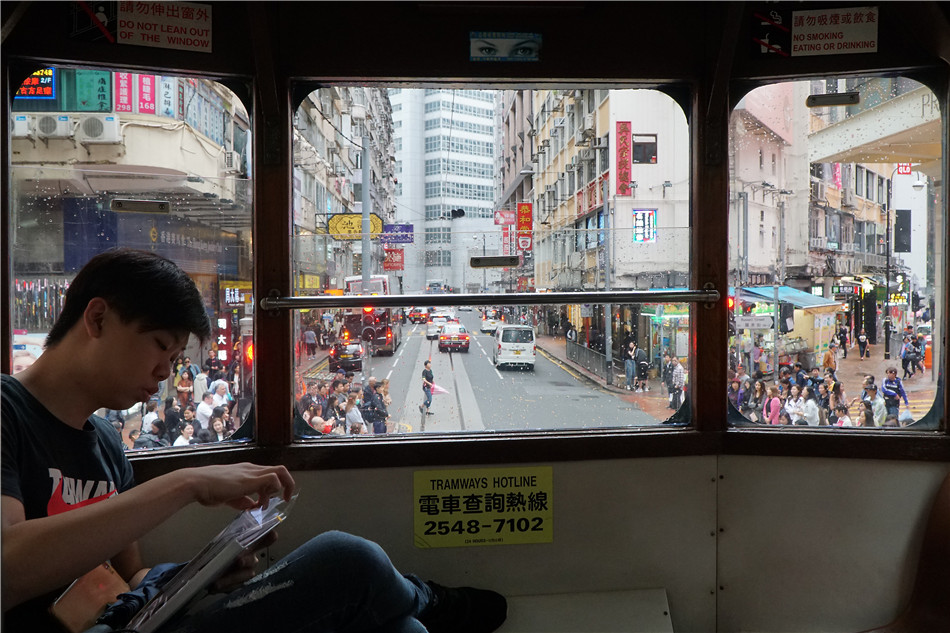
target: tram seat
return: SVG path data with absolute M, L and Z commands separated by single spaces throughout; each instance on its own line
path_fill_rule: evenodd
M 508 619 L 496 633 L 674 633 L 666 591 L 661 589 L 650 589 L 538 595 L 508 596 Z
M 898 618 L 882 627 L 869 630 L 862 633 L 924 633 L 932 631 L 950 631 L 950 473 L 944 480 L 936 496 L 925 530 L 911 597 L 908 605 Z

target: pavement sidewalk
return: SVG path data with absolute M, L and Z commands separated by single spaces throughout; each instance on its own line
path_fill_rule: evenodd
M 661 421 L 668 419 L 674 413 L 668 406 L 668 395 L 659 378 L 648 379 L 649 392 L 637 393 L 613 385 L 607 386 L 604 379 L 567 359 L 565 338 L 546 335 L 537 335 L 536 343 L 540 352 L 575 375 L 637 407 Z M 898 377 L 903 374 L 898 348 L 891 350 L 891 358 L 885 361 L 883 344 L 870 346 L 870 357 L 862 361 L 859 357 L 857 345 L 848 349 L 846 359 L 839 349 L 837 374 L 849 399 L 861 395 L 864 377 L 869 374 L 875 376 L 875 383 L 879 385 L 884 381 L 886 368 L 894 367 L 898 370 Z M 914 377 L 902 381 L 911 403 L 911 411 L 916 420 L 932 406 L 936 384 L 934 371 L 926 367 L 924 374 L 917 373 Z M 725 398 L 727 386 L 723 385 L 723 394 Z
M 659 421 L 666 421 L 674 412 L 669 406 L 669 397 L 659 378 L 648 379 L 649 390 L 641 393 L 632 392 L 620 387 L 605 384 L 605 379 L 567 359 L 566 344 L 564 337 L 539 334 L 536 339 L 536 345 L 539 351 L 547 357 L 578 377 L 586 380 L 604 391 L 608 392 L 650 415 Z M 624 378 L 622 372 L 619 377 Z

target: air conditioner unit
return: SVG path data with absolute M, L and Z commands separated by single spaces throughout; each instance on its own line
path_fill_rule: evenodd
M 73 135 L 72 124 L 68 115 L 62 114 L 45 114 L 41 115 L 37 115 L 35 126 L 36 135 L 40 138 L 69 138 Z
M 567 104 L 566 108 L 566 112 L 568 115 L 576 111 L 576 105 L 572 103 L 569 104 Z
M 32 138 L 34 131 L 34 119 L 33 115 L 25 114 L 14 114 L 12 137 L 15 138 Z
M 605 137 L 597 137 L 594 141 L 592 145 L 592 149 L 608 149 L 608 139 Z
M 565 169 L 569 172 L 573 172 L 576 168 L 575 164 L 573 163 L 566 165 Z
M 584 128 L 589 130 L 593 130 L 594 126 L 594 113 L 587 113 L 584 118 Z
M 580 161 L 593 161 L 595 157 L 590 149 L 585 149 L 580 152 Z
M 224 171 L 228 173 L 239 173 L 242 171 L 241 164 L 241 157 L 239 153 L 235 151 L 224 151 Z
M 584 91 L 580 89 L 577 89 L 573 91 L 573 98 L 578 100 L 583 98 L 584 94 Z
M 588 143 L 587 136 L 582 129 L 578 129 L 575 134 L 574 138 L 575 146 L 586 146 Z
M 561 116 L 559 117 L 554 117 L 554 121 L 553 124 L 555 128 L 564 126 L 566 121 L 566 117 Z
M 548 193 L 553 193 L 557 190 L 556 189 L 555 185 L 546 185 L 545 191 Z
M 122 138 L 119 117 L 114 114 L 97 114 L 82 115 L 76 138 L 82 143 L 92 143 L 113 144 L 122 143 Z
M 855 206 L 854 201 L 854 195 L 853 191 L 850 187 L 846 187 L 842 189 L 841 202 L 842 206 L 852 207 Z

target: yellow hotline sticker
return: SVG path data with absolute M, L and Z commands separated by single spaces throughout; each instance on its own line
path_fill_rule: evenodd
M 553 542 L 553 473 L 551 467 L 513 467 L 452 470 L 428 470 L 414 472 L 414 541 L 417 548 L 425 548 L 520 544 Z

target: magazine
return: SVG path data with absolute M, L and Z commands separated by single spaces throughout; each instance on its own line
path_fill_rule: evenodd
M 242 552 L 251 547 L 286 518 L 297 497 L 296 495 L 286 502 L 280 497 L 273 497 L 269 500 L 267 509 L 253 509 L 242 512 L 177 573 L 134 617 L 126 628 L 141 633 L 153 633 L 230 567 Z

